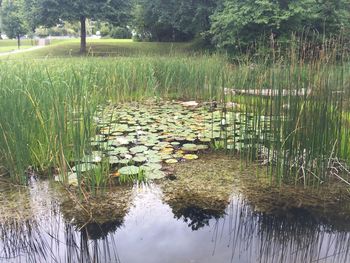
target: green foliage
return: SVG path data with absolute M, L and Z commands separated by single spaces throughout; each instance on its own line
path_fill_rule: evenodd
M 302 36 L 308 28 L 325 36 L 337 35 L 343 31 L 348 31 L 350 27 L 349 23 L 350 19 L 350 2 L 347 0 L 323 0 L 319 1 L 313 0 L 295 0 L 291 1 L 281 0 L 261 0 L 257 1 L 253 0 L 242 1 L 238 0 L 225 0 L 222 8 L 219 8 L 211 18 L 212 23 L 210 32 L 214 43 L 220 48 L 224 48 L 230 50 L 236 50 L 240 48 L 245 48 L 253 42 L 258 41 L 262 36 L 265 42 L 278 39 L 290 39 L 293 32 Z
M 1 5 L 1 7 L 2 29 L 9 38 L 18 38 L 18 39 L 26 33 L 28 32 L 28 27 L 25 20 L 24 9 L 23 10 L 24 4 L 21 0 L 4 0 Z
M 130 0 L 105 0 L 101 1 L 87 0 L 79 0 L 75 1 L 67 0 L 25 0 L 29 1 L 27 4 L 30 17 L 34 19 L 31 24 L 37 26 L 41 25 L 50 27 L 63 22 L 61 20 L 73 22 L 79 21 L 81 25 L 80 34 L 81 32 L 81 52 L 86 52 L 86 19 L 98 19 L 111 22 L 115 24 L 124 23 L 128 20 L 129 16 L 127 13 L 131 6 Z
M 183 0 L 172 0 L 168 1 L 156 0 L 138 0 L 134 10 L 134 18 L 133 25 L 136 31 L 136 38 L 142 40 L 167 41 L 183 41 L 192 39 L 193 37 L 202 33 L 209 29 L 210 25 L 209 17 L 214 11 L 217 1 L 209 0 L 210 1 L 196 0 L 187 1 Z
M 78 29 L 77 29 L 73 26 L 66 26 L 68 25 L 66 24 L 71 25 L 70 23 L 66 23 L 62 26 L 56 26 L 48 28 L 44 27 L 39 27 L 35 30 L 35 34 L 39 36 L 39 37 L 56 36 L 78 36 Z
M 101 35 L 103 37 L 108 37 L 116 39 L 130 39 L 132 38 L 132 34 L 129 28 L 126 27 L 114 26 L 113 25 L 108 23 L 104 23 L 101 27 L 101 31 L 100 29 Z

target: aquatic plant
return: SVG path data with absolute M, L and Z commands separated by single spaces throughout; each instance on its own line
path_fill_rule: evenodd
M 237 124 L 232 131 L 228 132 L 227 139 L 231 139 L 237 131 L 248 130 L 253 132 L 240 132 L 244 137 L 231 143 L 230 149 L 238 149 L 243 159 L 250 160 L 259 160 L 268 166 L 267 170 L 272 180 L 278 183 L 285 182 L 301 183 L 305 185 L 317 185 L 329 180 L 340 180 L 350 185 L 347 165 L 349 164 L 349 137 L 348 112 L 350 69 L 346 51 L 337 42 L 325 44 L 320 51 L 312 56 L 307 55 L 308 60 L 304 60 L 305 54 L 299 54 L 300 50 L 291 48 L 290 53 L 286 58 L 274 61 L 267 59 L 258 64 L 244 64 L 239 68 L 240 75 L 235 75 L 234 87 L 225 91 L 227 101 L 246 105 L 245 110 L 246 121 Z M 228 109 L 224 109 L 225 116 Z
M 85 58 L 41 60 L 27 62 L 23 61 L 1 61 L 0 66 L 0 157 L 1 165 L 15 182 L 26 185 L 28 175 L 25 171 L 30 167 L 38 172 L 51 173 L 59 168 L 59 174 L 67 179 L 70 168 L 91 152 L 90 138 L 97 132 L 93 122 L 94 116 L 98 108 L 109 102 L 115 103 L 132 100 L 142 100 L 155 97 L 172 98 L 188 98 L 205 99 L 218 96 L 219 92 L 216 88 L 221 82 L 220 72 L 228 71 L 227 64 L 218 57 L 203 56 L 188 58 L 183 57 L 153 58 L 149 57 L 113 59 Z M 78 180 L 81 184 L 81 173 L 78 172 Z
M 284 57 L 276 50 L 272 49 L 272 57 L 246 55 L 241 57 L 237 65 L 229 64 L 225 57 L 217 55 L 186 56 L 181 55 L 120 58 L 74 58 L 42 60 L 20 62 L 15 60 L 1 61 L 0 90 L 0 163 L 15 182 L 25 184 L 28 176 L 27 170 L 62 174 L 66 183 L 70 172 L 86 158 L 92 155 L 104 132 L 119 123 L 112 112 L 107 113 L 104 123 L 96 124 L 97 113 L 108 107 L 130 101 L 189 99 L 209 102 L 206 120 L 211 131 L 204 145 L 211 141 L 214 148 L 224 148 L 240 156 L 245 162 L 256 160 L 268 165 L 267 171 L 279 184 L 283 181 L 313 185 L 335 178 L 349 184 L 348 177 L 349 129 L 348 88 L 350 75 L 348 53 L 337 41 L 326 43 L 317 51 L 305 46 L 308 52 L 292 45 Z M 135 148 L 135 156 L 131 162 L 142 163 L 145 157 Z M 104 180 L 99 176 L 88 181 L 94 184 L 105 184 L 108 174 Z M 120 161 L 116 155 L 108 161 L 112 166 Z M 82 174 L 78 168 L 77 177 L 78 185 L 82 183 Z M 219 126 L 210 126 L 210 119 L 220 122 Z M 172 156 L 168 162 L 173 163 L 180 158 Z M 121 145 L 111 145 L 117 149 Z M 125 165 L 133 165 L 123 160 Z M 186 145 L 188 151 L 192 146 Z M 192 144 L 190 139 L 186 144 Z

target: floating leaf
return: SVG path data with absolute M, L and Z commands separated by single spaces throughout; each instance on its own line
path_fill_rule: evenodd
M 198 156 L 194 154 L 187 154 L 183 156 L 184 159 L 189 160 L 194 160 L 198 159 Z
M 162 169 L 162 165 L 159 163 L 148 163 L 146 164 L 142 166 L 141 165 L 142 169 L 150 171 L 151 170 L 158 170 Z
M 69 173 L 68 176 L 68 183 L 69 185 L 78 186 L 78 178 L 76 173 Z
M 136 153 L 141 153 L 146 151 L 149 149 L 145 146 L 136 146 L 132 148 L 131 147 L 130 152 L 131 152 L 135 154 Z
M 136 156 L 131 159 L 135 162 L 136 162 L 140 163 L 148 161 L 146 160 L 148 159 L 144 156 Z
M 182 146 L 182 150 L 187 151 L 197 151 L 198 149 L 197 150 L 197 145 L 195 144 L 185 144 Z
M 121 175 L 131 176 L 133 175 L 137 175 L 143 170 L 139 167 L 135 166 L 126 166 L 124 167 L 119 169 L 118 171 L 120 174 Z
M 162 171 L 158 170 L 153 170 L 155 171 L 149 171 L 145 172 L 145 177 L 150 180 L 158 180 L 163 178 L 167 175 Z
M 115 156 L 111 156 L 110 158 L 109 156 L 109 163 L 112 164 L 116 164 L 120 162 L 119 158 Z
M 178 160 L 176 159 L 169 159 L 165 161 L 167 164 L 173 164 L 178 163 Z

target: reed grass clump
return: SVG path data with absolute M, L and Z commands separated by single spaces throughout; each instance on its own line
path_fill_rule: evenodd
M 243 139 L 233 142 L 239 146 L 231 148 L 239 150 L 243 159 L 248 160 L 258 160 L 267 165 L 267 171 L 273 181 L 278 183 L 285 182 L 313 186 L 332 180 L 339 180 L 349 185 L 349 158 L 350 134 L 348 117 L 349 111 L 349 98 L 350 66 L 347 51 L 336 42 L 326 43 L 317 53 L 305 54 L 303 49 L 291 49 L 285 58 L 268 57 L 255 64 L 247 58 L 237 70 L 240 74 L 233 75 L 234 89 L 224 98 L 246 106 L 243 114 L 248 122 L 238 123 L 233 130 L 229 132 L 229 139 L 240 130 L 251 131 L 243 133 Z
M 164 58 L 160 57 L 122 58 L 115 59 L 109 58 L 80 58 L 39 60 L 26 62 L 14 61 L 0 61 L 0 163 L 15 182 L 25 184 L 27 180 L 26 171 L 30 166 L 38 171 L 50 171 L 58 167 L 63 175 L 70 171 L 73 162 L 81 159 L 85 153 L 91 151 L 89 141 L 96 131 L 93 122 L 93 117 L 98 106 L 111 102 L 115 103 L 119 102 L 159 97 L 171 99 L 180 98 L 210 99 L 219 96 L 220 90 L 216 88 L 221 85 L 221 75 L 228 70 L 226 62 L 217 57 L 202 56 L 189 58 L 179 57 Z M 90 184 L 94 185 L 99 184 L 100 178 Z

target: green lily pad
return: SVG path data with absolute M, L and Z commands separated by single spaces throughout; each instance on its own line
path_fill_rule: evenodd
M 109 156 L 109 163 L 112 164 L 116 164 L 120 162 L 119 158 L 115 156 L 111 156 L 110 158 Z
M 182 146 L 182 150 L 187 151 L 192 151 L 190 152 L 194 151 L 197 151 L 198 149 L 197 150 L 197 145 L 195 144 L 185 144 Z
M 121 159 L 121 161 L 120 159 L 118 163 L 124 165 L 126 165 L 130 163 L 130 159 Z
M 127 147 L 117 147 L 119 148 L 115 148 L 113 151 L 114 153 L 119 154 L 127 154 L 129 151 Z
M 197 145 L 197 149 L 200 150 L 206 150 L 210 147 L 207 145 Z
M 119 169 L 118 171 L 121 175 L 130 176 L 134 175 L 138 175 L 142 170 L 140 167 L 134 166 L 126 166 L 124 167 Z
M 153 163 L 157 163 L 162 161 L 161 157 L 159 156 L 151 156 L 150 158 L 149 156 L 148 162 Z
M 176 159 L 169 159 L 165 161 L 167 164 L 173 164 L 178 163 L 178 160 Z
M 162 165 L 159 163 L 147 163 L 141 167 L 145 168 L 145 170 L 158 170 L 162 169 Z
M 131 159 L 135 162 L 142 163 L 147 161 L 147 158 L 144 156 L 136 156 Z
M 162 171 L 158 170 L 152 170 L 154 171 L 149 171 L 145 172 L 145 177 L 150 180 L 158 180 L 163 178 L 167 175 Z
M 131 152 L 135 154 L 136 153 L 142 153 L 148 150 L 148 147 L 144 146 L 136 146 L 132 148 L 131 147 L 130 152 Z

